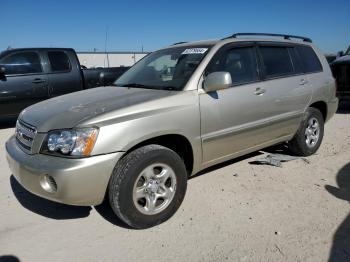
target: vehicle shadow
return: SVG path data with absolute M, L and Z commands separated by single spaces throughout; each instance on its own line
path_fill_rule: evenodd
M 75 219 L 87 217 L 89 216 L 92 209 L 92 207 L 88 206 L 75 206 L 62 204 L 51 201 L 37 196 L 31 193 L 21 186 L 14 177 L 13 174 L 10 178 L 10 182 L 12 190 L 16 198 L 23 207 L 39 215 L 49 218 L 60 220 Z M 109 205 L 108 201 L 105 200 L 102 204 L 94 207 L 95 210 L 106 220 L 112 224 L 123 228 L 130 229 L 130 227 L 124 223 L 115 215 L 113 211 Z
M 256 151 L 249 154 L 230 160 L 224 162 L 207 168 L 195 174 L 188 178 L 191 179 L 196 178 L 200 176 L 204 175 L 213 171 L 218 170 L 225 167 L 236 163 L 253 157 L 258 156 L 263 154 L 263 152 L 261 151 Z
M 99 205 L 94 207 L 97 212 L 106 220 L 110 223 L 116 226 L 127 229 L 132 229 L 132 228 L 119 219 L 115 214 L 112 209 L 107 199 L 101 204 Z
M 23 207 L 35 213 L 45 217 L 59 220 L 66 219 L 74 219 L 81 218 L 89 216 L 90 212 L 92 208 L 83 206 L 72 206 L 58 203 L 48 200 L 39 197 L 29 192 L 19 184 L 16 180 L 13 175 L 10 178 L 10 182 L 12 190 L 16 198 Z
M 58 220 L 83 218 L 89 216 L 90 212 L 92 208 L 84 206 L 74 206 L 57 203 L 37 196 L 29 192 L 19 184 L 12 174 L 10 178 L 10 182 L 12 190 L 16 198 L 23 207 L 39 215 Z M 264 152 L 274 153 L 281 153 L 285 152 L 286 148 L 283 144 L 278 146 L 270 147 L 263 150 L 254 152 L 216 165 L 208 168 L 188 178 L 192 179 L 211 172 L 250 158 L 264 154 Z M 132 229 L 117 217 L 114 213 L 107 200 L 105 200 L 102 204 L 93 207 L 105 220 L 116 226 L 127 229 Z
M 282 143 L 282 144 L 273 145 L 273 146 L 266 148 L 260 151 L 262 151 L 271 154 L 277 154 L 290 155 L 294 155 L 289 149 L 286 143 Z
M 339 114 L 349 114 L 350 112 L 350 101 L 343 101 L 339 103 L 338 109 L 336 113 Z
M 289 150 L 286 144 L 287 143 L 281 143 L 276 145 L 265 148 L 259 151 L 256 151 L 246 155 L 226 161 L 222 163 L 209 167 L 190 177 L 189 179 L 192 179 L 206 174 L 219 169 L 236 163 L 250 158 L 262 155 L 266 153 L 272 154 L 276 154 L 293 155 Z
M 350 261 L 350 213 L 338 228 L 335 234 L 334 233 L 332 248 L 330 253 L 329 262 L 346 262 Z M 336 179 L 339 188 L 328 185 L 325 186 L 325 189 L 331 194 L 337 198 L 346 201 L 350 202 L 350 163 L 346 164 L 338 173 Z

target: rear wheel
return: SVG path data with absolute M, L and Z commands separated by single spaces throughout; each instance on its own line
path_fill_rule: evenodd
M 308 156 L 314 154 L 319 148 L 321 144 L 323 138 L 324 130 L 324 121 L 322 113 L 318 109 L 310 107 L 306 111 L 303 119 L 297 132 L 291 141 L 288 142 L 288 146 L 291 152 L 297 155 L 304 156 Z
M 137 228 L 148 228 L 164 222 L 174 214 L 182 202 L 186 191 L 187 183 L 187 174 L 185 166 L 180 157 L 173 151 L 165 147 L 157 145 L 149 145 L 137 149 L 131 152 L 118 162 L 113 172 L 109 185 L 109 199 L 112 209 L 119 218 L 132 227 Z

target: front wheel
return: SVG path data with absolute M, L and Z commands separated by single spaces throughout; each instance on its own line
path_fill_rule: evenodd
M 291 152 L 297 155 L 304 156 L 308 156 L 314 154 L 319 148 L 321 144 L 323 138 L 324 132 L 324 119 L 321 113 L 318 109 L 310 107 L 306 111 L 303 119 L 297 132 L 291 141 L 288 142 L 288 146 Z
M 149 145 L 137 149 L 128 154 L 118 162 L 113 172 L 109 185 L 109 199 L 112 209 L 118 217 L 130 226 L 136 228 L 146 228 L 154 226 L 165 221 L 173 215 L 179 207 L 184 198 L 187 186 L 187 174 L 185 166 L 181 158 L 173 151 L 165 147 L 158 145 Z

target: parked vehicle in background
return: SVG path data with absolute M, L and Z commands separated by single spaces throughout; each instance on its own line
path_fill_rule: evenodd
M 16 116 L 25 108 L 40 101 L 57 96 L 73 92 L 100 86 L 110 85 L 123 73 L 128 69 L 127 67 L 121 68 L 112 68 L 86 69 L 82 70 L 76 54 L 73 49 L 65 48 L 27 48 L 23 49 L 12 49 L 0 53 L 0 117 L 7 116 Z
M 335 59 L 336 61 L 337 55 L 335 54 L 325 54 L 325 56 L 329 64 L 333 62 Z
M 340 101 L 349 100 L 350 100 L 350 45 L 349 47 L 345 53 L 339 52 L 338 55 L 337 59 L 336 59 L 330 64 L 332 71 L 337 83 L 337 95 Z
M 150 54 L 131 68 L 116 81 L 115 86 L 82 91 L 41 102 L 26 109 L 19 116 L 15 134 L 6 143 L 7 157 L 10 168 L 17 180 L 28 190 L 42 197 L 67 204 L 80 205 L 98 205 L 107 197 L 114 212 L 123 221 L 134 228 L 147 228 L 165 221 L 175 213 L 185 196 L 188 177 L 206 168 L 225 161 L 284 141 L 295 155 L 308 156 L 316 152 L 321 145 L 325 123 L 334 115 L 339 102 L 335 95 L 335 82 L 325 56 L 307 38 L 287 35 L 257 34 L 235 34 L 225 39 L 177 44 Z M 206 197 L 210 197 L 210 188 L 206 188 Z M 240 38 L 246 36 L 259 36 L 255 38 Z

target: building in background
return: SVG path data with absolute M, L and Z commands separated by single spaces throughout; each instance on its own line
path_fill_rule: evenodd
M 148 52 L 92 52 L 77 52 L 78 57 L 81 65 L 88 68 L 109 67 L 129 67 L 133 65 L 138 61 L 148 54 Z

